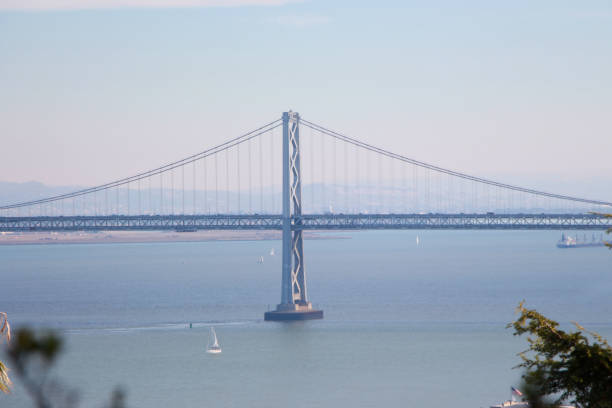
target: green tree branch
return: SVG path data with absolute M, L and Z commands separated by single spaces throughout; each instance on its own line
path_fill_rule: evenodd
M 543 396 L 555 397 L 553 403 L 558 405 L 566 400 L 585 408 L 612 408 L 612 348 L 604 338 L 596 333 L 588 331 L 575 322 L 578 331 L 568 332 L 561 330 L 558 323 L 547 318 L 534 310 L 525 308 L 522 301 L 517 308 L 519 317 L 507 326 L 513 328 L 515 336 L 526 334 L 529 348 L 520 354 L 522 363 L 517 366 L 526 369 L 523 378 L 527 386 L 537 390 Z

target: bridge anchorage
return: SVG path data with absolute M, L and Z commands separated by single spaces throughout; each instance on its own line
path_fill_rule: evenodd
M 323 319 L 323 311 L 313 309 L 312 304 L 308 301 L 304 260 L 302 228 L 302 219 L 301 169 L 300 160 L 299 127 L 300 117 L 298 112 L 283 112 L 282 121 L 283 130 L 282 163 L 283 176 L 282 185 L 282 269 L 281 302 L 274 311 L 269 311 L 264 314 L 264 321 L 288 321 L 318 319 Z

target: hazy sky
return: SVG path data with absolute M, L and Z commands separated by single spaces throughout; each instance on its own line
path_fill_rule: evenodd
M 535 176 L 585 180 L 612 173 L 612 4 L 608 1 L 421 1 L 382 1 L 182 0 L 0 0 L 0 181 L 37 181 L 57 185 L 92 185 L 135 173 L 194 153 L 279 117 L 283 110 L 296 109 L 304 117 L 382 147 L 434 164 L 509 182 Z

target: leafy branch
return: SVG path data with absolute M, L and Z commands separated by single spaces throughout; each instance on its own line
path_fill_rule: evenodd
M 567 332 L 559 328 L 559 323 L 549 319 L 532 309 L 525 308 L 522 301 L 517 308 L 518 318 L 506 327 L 514 329 L 514 335 L 519 336 L 527 333 L 529 348 L 519 354 L 523 362 L 517 366 L 525 369 L 524 380 L 527 385 L 538 390 L 542 396 L 556 396 L 555 405 L 569 400 L 584 408 L 612 408 L 612 348 L 604 338 L 598 334 L 584 329 L 581 325 L 574 323 L 578 331 Z
M 2 361 L 0 361 L 0 391 L 4 393 L 10 393 L 10 389 L 12 385 L 12 381 L 8 375 L 8 369 Z M 8 344 L 11 339 L 11 330 L 7 314 L 4 312 L 0 312 L 0 343 L 4 338 Z

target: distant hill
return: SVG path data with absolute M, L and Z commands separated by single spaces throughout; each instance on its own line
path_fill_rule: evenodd
M 492 195 L 488 199 L 484 190 L 464 190 L 462 195 L 457 187 L 453 191 L 455 195 L 451 202 L 446 195 L 448 191 L 446 185 L 442 188 L 431 185 L 429 192 L 424 191 L 425 183 L 419 183 L 419 190 L 415 190 L 410 181 L 384 184 L 334 185 L 306 184 L 302 185 L 302 198 L 305 213 L 320 212 L 362 212 L 471 212 L 474 198 L 479 206 L 476 211 L 502 212 L 503 208 L 495 208 L 495 190 L 491 190 Z M 266 187 L 259 194 L 259 189 L 241 192 L 239 197 L 237 191 L 213 190 L 185 190 L 185 195 L 177 188 L 173 196 L 167 187 L 161 192 L 159 188 L 141 190 L 140 197 L 138 190 L 131 186 L 129 198 L 125 187 L 98 193 L 97 198 L 91 195 L 79 200 L 79 206 L 87 215 L 104 211 L 124 213 L 138 209 L 144 213 L 157 213 L 180 212 L 184 206 L 182 200 L 185 196 L 185 212 L 191 214 L 194 197 L 197 204 L 197 211 L 201 213 L 215 212 L 268 213 L 281 213 L 281 199 L 279 190 Z M 518 178 L 514 184 L 538 188 L 551 192 L 602 200 L 610 199 L 611 181 L 604 178 L 591 179 L 589 183 L 577 179 L 571 180 L 543 178 Z M 34 181 L 20 183 L 0 182 L 0 206 L 39 199 L 71 192 L 86 188 L 82 186 L 50 186 Z M 547 209 L 538 207 L 537 202 L 514 200 L 514 210 L 522 212 L 541 212 Z M 592 208 L 578 207 L 571 210 L 578 212 L 592 210 Z M 567 203 L 555 211 L 568 211 Z M 131 199 L 131 208 L 124 208 L 129 200 L 125 198 Z M 482 203 L 488 203 L 492 207 L 486 208 Z M 120 205 L 118 211 L 115 203 Z
M 5 182 L 0 182 L 0 205 L 12 204 L 18 202 L 34 200 L 60 194 L 62 194 L 84 188 L 79 186 L 49 186 L 36 181 L 32 181 L 21 183 Z

